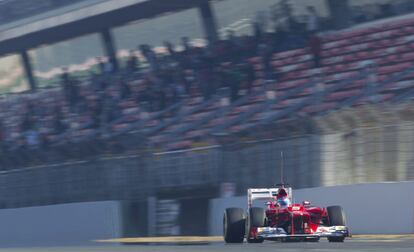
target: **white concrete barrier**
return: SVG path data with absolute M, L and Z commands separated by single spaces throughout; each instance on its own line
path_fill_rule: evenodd
M 304 200 L 310 200 L 312 204 L 321 206 L 340 205 L 344 208 L 347 218 L 349 226 L 353 234 L 399 234 L 414 233 L 414 182 L 398 182 L 394 183 L 377 183 L 326 187 L 312 188 L 297 190 L 293 190 L 294 202 L 301 202 Z M 245 196 L 239 197 L 215 199 L 210 201 L 210 235 L 222 235 L 222 220 L 224 209 L 228 207 L 247 207 L 247 200 Z
M 106 239 L 119 237 L 120 229 L 119 206 L 119 202 L 89 202 L 87 203 L 77 203 L 47 206 L 0 210 L 0 247 L 21 246 L 53 246 L 76 245 L 85 245 L 92 244 L 92 240 L 101 239 Z

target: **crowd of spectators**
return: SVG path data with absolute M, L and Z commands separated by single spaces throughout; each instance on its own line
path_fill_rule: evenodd
M 182 38 L 181 45 L 175 46 L 167 40 L 164 44 L 166 53 L 156 53 L 150 45 L 140 45 L 137 49 L 131 51 L 124 67 L 116 70 L 114 60 L 99 58 L 99 73 L 92 73 L 89 80 L 80 80 L 74 77 L 65 68 L 61 77 L 61 88 L 45 91 L 1 101 L 3 107 L 8 107 L 0 115 L 0 140 L 3 159 L 13 153 L 21 153 L 29 151 L 42 151 L 50 149 L 50 145 L 56 146 L 60 144 L 71 143 L 89 134 L 95 134 L 93 139 L 97 139 L 104 129 L 110 129 L 109 125 L 123 116 L 123 111 L 130 110 L 137 114 L 142 111 L 152 112 L 161 111 L 186 98 L 201 97 L 205 100 L 209 99 L 222 89 L 229 90 L 230 101 L 237 100 L 241 94 L 241 89 L 251 92 L 254 80 L 257 78 L 253 63 L 248 60 L 257 55 L 262 59 L 266 79 L 278 80 L 280 73 L 270 65 L 273 53 L 306 46 L 312 40 L 312 50 L 317 55 L 318 40 L 316 35 L 318 23 L 316 12 L 309 8 L 312 25 L 301 24 L 292 19 L 284 26 L 276 27 L 274 32 L 265 31 L 259 22 L 253 25 L 254 36 L 236 36 L 230 30 L 226 39 L 210 43 L 204 46 L 194 46 L 187 37 Z M 320 60 L 315 58 L 315 65 L 320 64 Z

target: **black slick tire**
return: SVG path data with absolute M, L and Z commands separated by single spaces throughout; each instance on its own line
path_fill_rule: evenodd
M 253 207 L 249 209 L 246 226 L 247 242 L 250 243 L 261 243 L 265 240 L 262 238 L 253 238 L 249 237 L 249 233 L 251 229 L 251 228 L 264 227 L 266 223 L 266 214 L 264 209 L 262 208 L 257 207 Z
M 344 212 L 342 207 L 340 206 L 331 206 L 327 207 L 327 212 L 329 224 L 329 226 L 346 226 L 346 220 Z M 340 236 L 338 237 L 328 237 L 328 241 L 331 242 L 343 242 L 345 238 L 344 236 Z
M 223 233 L 224 239 L 226 243 L 243 243 L 244 238 L 245 234 L 245 213 L 243 209 L 239 208 L 227 208 L 224 213 L 223 222 Z

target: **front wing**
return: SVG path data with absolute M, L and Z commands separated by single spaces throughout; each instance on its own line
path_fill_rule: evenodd
M 345 226 L 332 226 L 330 227 L 319 227 L 315 232 L 308 234 L 287 234 L 284 229 L 280 228 L 268 227 L 261 227 L 257 228 L 257 237 L 265 239 L 291 238 L 301 238 L 310 239 L 314 238 L 327 237 L 345 237 L 349 236 L 349 229 Z

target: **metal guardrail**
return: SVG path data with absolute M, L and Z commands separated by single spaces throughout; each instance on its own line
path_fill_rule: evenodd
M 285 150 L 287 175 L 298 187 L 317 186 L 311 181 L 300 181 L 296 179 L 297 175 L 303 173 L 303 177 L 309 177 L 314 169 L 309 161 L 310 156 L 303 153 L 313 153 L 309 148 L 313 148 L 311 143 L 315 136 L 305 136 L 297 139 L 287 139 L 282 141 L 254 144 L 245 149 L 233 150 L 226 150 L 219 146 L 213 146 L 184 151 L 103 158 L 95 160 L 76 162 L 69 162 L 57 165 L 30 167 L 25 169 L 2 172 L 0 176 L 0 207 L 14 207 L 82 201 L 137 199 L 144 199 L 160 190 L 167 190 L 175 188 L 187 188 L 205 186 L 218 186 L 223 182 L 235 182 L 242 188 L 255 185 L 255 183 L 270 185 L 276 183 L 278 158 L 277 151 Z M 302 158 L 292 158 L 298 155 Z M 301 163 L 307 166 L 297 165 Z

